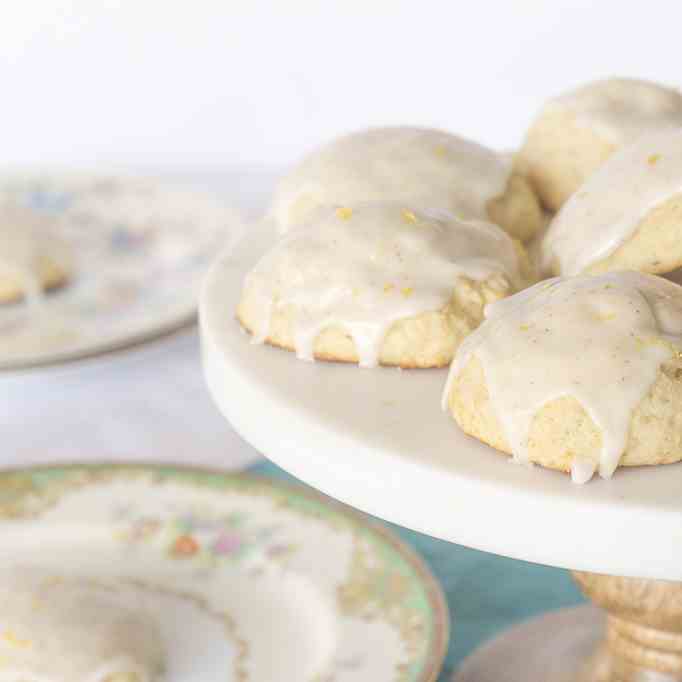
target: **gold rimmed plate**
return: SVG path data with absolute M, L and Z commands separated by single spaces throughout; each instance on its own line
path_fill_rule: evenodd
M 135 588 L 157 620 L 168 656 L 164 682 L 199 680 L 272 682 L 285 679 L 318 682 L 435 682 L 442 663 L 448 639 L 448 612 L 440 589 L 421 560 L 387 530 L 371 523 L 355 512 L 306 489 L 259 477 L 176 467 L 96 465 L 36 468 L 0 473 L 0 515 L 3 541 L 0 555 L 4 563 L 35 564 L 52 572 L 122 582 Z

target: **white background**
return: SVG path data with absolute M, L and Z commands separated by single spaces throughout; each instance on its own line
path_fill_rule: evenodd
M 280 166 L 294 159 L 312 145 L 341 131 L 373 124 L 412 123 L 444 127 L 504 148 L 518 143 L 531 116 L 545 97 L 593 77 L 617 74 L 654 78 L 675 85 L 682 84 L 680 68 L 681 3 L 675 0 L 546 0 L 483 0 L 430 2 L 421 0 L 340 0 L 336 2 L 231 0 L 1 0 L 0 5 L 0 82 L 1 158 L 4 163 L 126 164 L 157 167 L 170 165 L 205 169 L 223 165 Z
M 275 170 L 294 160 L 311 146 L 342 131 L 374 124 L 407 123 L 444 127 L 499 147 L 515 146 L 544 97 L 591 78 L 614 74 L 648 77 L 681 86 L 681 2 L 660 2 L 536 0 L 451 2 L 342 0 L 338 2 L 194 0 L 0 0 L 0 165 L 135 166 L 180 174 L 218 190 L 236 204 L 255 209 Z M 0 465 L 61 460 L 106 459 L 171 460 L 237 467 L 256 455 L 216 412 L 202 383 L 195 335 L 170 339 L 130 353 L 48 371 L 0 377 Z M 270 169 L 267 184 L 259 181 L 262 168 Z

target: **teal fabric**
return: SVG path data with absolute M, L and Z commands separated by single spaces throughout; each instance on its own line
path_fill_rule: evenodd
M 447 598 L 452 620 L 449 651 L 439 682 L 449 682 L 452 673 L 463 659 L 479 645 L 513 624 L 545 611 L 578 604 L 584 601 L 566 571 L 504 558 L 451 544 L 389 524 L 381 522 L 388 526 L 423 557 L 442 586 Z M 252 471 L 277 478 L 292 479 L 290 475 L 267 460 L 253 466 Z

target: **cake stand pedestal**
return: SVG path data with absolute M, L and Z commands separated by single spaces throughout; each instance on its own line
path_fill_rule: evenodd
M 593 573 L 573 572 L 574 579 L 589 598 L 604 611 L 591 606 L 560 610 L 537 618 L 513 628 L 481 648 L 465 660 L 455 678 L 455 682 L 525 682 L 542 680 L 550 682 L 676 682 L 682 679 L 682 583 L 617 577 Z
M 332 363 L 307 364 L 280 350 L 250 344 L 233 318 L 244 275 L 275 237 L 265 224 L 248 231 L 248 237 L 216 263 L 204 284 L 200 304 L 203 359 L 208 387 L 223 414 L 249 443 L 294 475 L 327 494 L 375 516 L 451 542 L 515 558 L 570 569 L 586 595 L 608 615 L 582 609 L 551 614 L 511 630 L 466 660 L 456 678 L 460 681 L 631 682 L 682 680 L 682 465 L 618 471 L 612 480 L 596 480 L 580 487 L 558 472 L 512 465 L 492 449 L 463 435 L 451 419 L 438 410 L 445 371 L 366 370 Z

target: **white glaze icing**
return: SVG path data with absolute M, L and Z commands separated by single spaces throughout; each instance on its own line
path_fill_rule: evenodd
M 153 682 L 164 664 L 162 645 L 157 625 L 139 606 L 132 608 L 121 604 L 119 585 L 109 587 L 88 581 L 51 575 L 33 568 L 3 568 L 0 584 L 0 682 L 102 682 L 115 673 L 136 673 L 140 682 Z
M 325 209 L 317 213 L 311 223 L 289 231 L 259 262 L 246 278 L 244 295 L 254 299 L 260 314 L 253 336 L 254 343 L 267 339 L 273 309 L 291 305 L 296 308 L 295 343 L 298 358 L 312 361 L 314 340 L 325 327 L 340 326 L 350 334 L 355 342 L 361 366 L 371 367 L 377 364 L 380 345 L 391 324 L 400 319 L 442 309 L 451 299 L 459 275 L 480 281 L 494 275 L 502 275 L 518 286 L 520 282 L 518 256 L 512 240 L 503 230 L 490 223 L 460 221 L 407 208 L 401 204 L 380 201 L 349 208 Z
M 36 302 L 41 295 L 42 287 L 38 273 L 39 259 L 41 252 L 41 229 L 39 217 L 33 212 L 15 203 L 1 202 L 0 207 L 0 274 L 10 280 L 17 282 L 18 287 L 31 302 Z
M 485 322 L 464 340 L 453 361 L 443 397 L 443 405 L 446 409 L 454 379 L 473 356 L 481 362 L 493 408 L 515 459 L 528 462 L 528 437 L 533 418 L 544 405 L 557 398 L 571 396 L 578 400 L 602 433 L 602 447 L 599 462 L 590 462 L 578 452 L 572 473 L 575 482 L 586 482 L 597 469 L 602 477 L 610 477 L 618 465 L 626 446 L 632 413 L 655 381 L 661 364 L 672 357 L 675 348 L 682 348 L 682 288 L 662 278 L 635 272 L 620 272 L 601 275 L 547 280 L 487 307 Z
M 618 145 L 627 144 L 635 140 L 642 134 L 658 130 L 662 127 L 682 127 L 682 94 L 678 91 L 650 82 L 635 79 L 611 78 L 590 83 L 550 100 L 547 105 L 547 109 L 560 109 L 572 111 L 580 125 L 590 128 L 613 144 Z
M 285 232 L 297 222 L 301 214 L 323 205 L 351 206 L 366 201 L 401 201 L 407 205 L 425 210 L 446 210 L 461 218 L 489 220 L 486 209 L 487 202 L 504 193 L 512 167 L 511 158 L 470 141 L 438 130 L 404 127 L 388 127 L 365 130 L 344 136 L 313 152 L 281 180 L 276 191 L 271 212 L 281 231 Z
M 543 240 L 542 247 L 542 266 L 546 271 L 556 259 L 562 275 L 575 275 L 611 254 L 632 235 L 643 218 L 656 206 L 682 191 L 682 128 L 651 133 L 617 152 L 582 185 L 581 189 L 572 196 L 555 216 Z

